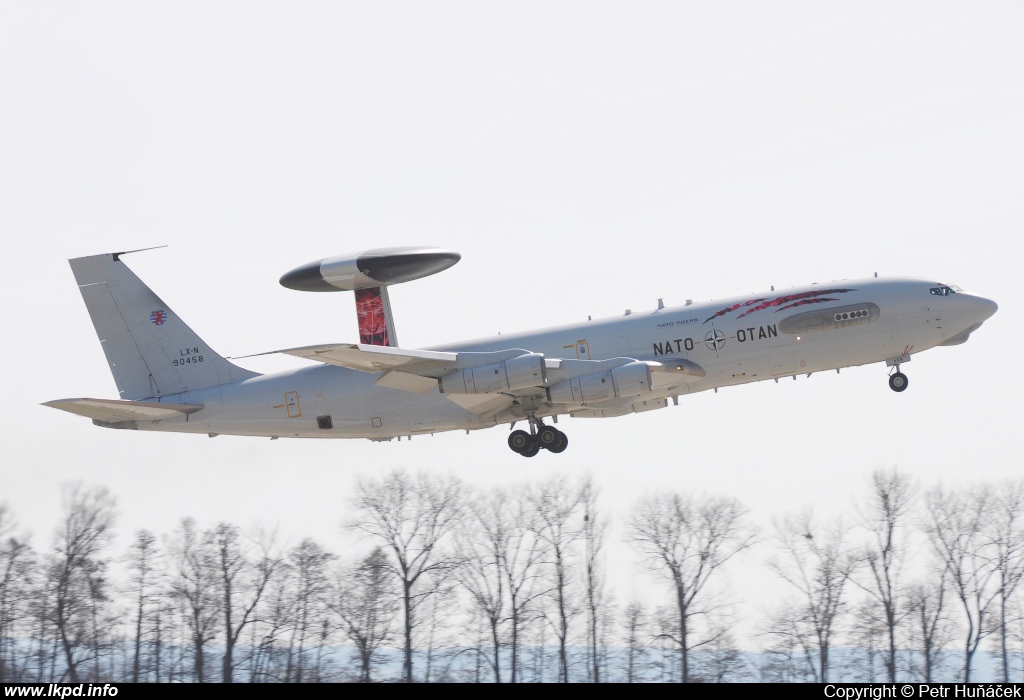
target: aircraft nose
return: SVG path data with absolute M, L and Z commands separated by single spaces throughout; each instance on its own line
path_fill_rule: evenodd
M 980 323 L 986 320 L 996 313 L 998 306 L 996 302 L 982 297 L 973 297 L 973 304 L 975 308 L 976 321 Z

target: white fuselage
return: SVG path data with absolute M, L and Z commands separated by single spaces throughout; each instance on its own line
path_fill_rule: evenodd
M 707 376 L 629 400 L 634 403 L 650 400 L 659 408 L 666 398 L 721 387 L 890 360 L 942 345 L 960 343 L 997 309 L 992 301 L 964 293 L 937 295 L 930 292 L 939 284 L 919 279 L 888 279 L 843 281 L 668 308 L 511 335 L 457 343 L 430 349 L 454 351 L 496 351 L 520 348 L 552 358 L 600 360 L 620 357 L 664 361 L 683 358 L 702 366 Z M 374 385 L 379 375 L 328 365 L 317 365 L 162 398 L 166 402 L 204 405 L 202 410 L 188 416 L 132 426 L 145 430 L 282 437 L 356 438 L 380 439 L 461 429 L 479 429 L 524 418 L 524 408 L 517 405 L 497 415 L 481 417 L 455 403 L 437 389 L 420 394 Z M 578 412 L 572 405 L 543 403 L 534 407 L 538 417 Z M 815 311 L 831 322 L 803 332 L 785 321 L 802 315 L 817 324 Z M 843 310 L 861 315 L 850 321 L 830 321 Z M 321 429 L 316 418 L 330 415 L 333 428 Z

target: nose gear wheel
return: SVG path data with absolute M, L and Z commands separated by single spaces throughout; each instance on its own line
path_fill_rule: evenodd
M 908 387 L 909 381 L 905 374 L 898 371 L 889 377 L 889 385 L 892 390 L 896 392 L 902 392 Z

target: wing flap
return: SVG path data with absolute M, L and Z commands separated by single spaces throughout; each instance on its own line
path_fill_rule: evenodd
M 389 346 L 381 346 L 347 343 L 317 345 L 281 350 L 275 352 L 312 360 L 360 371 L 373 373 L 394 370 L 401 370 L 408 373 L 421 375 L 442 374 L 453 369 L 458 358 L 458 353 L 417 350 L 406 350 Z
M 493 414 L 512 406 L 515 398 L 505 394 L 490 393 L 488 394 L 457 394 L 445 395 L 449 400 L 476 415 Z
M 397 371 L 402 373 L 435 379 L 454 371 L 500 362 L 529 353 L 521 348 L 490 352 L 456 352 L 402 349 L 397 347 L 346 343 L 331 344 L 308 346 L 246 356 L 251 357 L 280 353 L 321 362 L 368 373 L 391 372 Z M 384 387 L 405 382 L 402 378 L 394 377 L 380 382 Z M 429 388 L 425 382 L 417 383 L 415 389 L 406 389 L 423 393 Z
M 431 377 L 427 377 L 402 371 L 395 370 L 384 373 L 375 383 L 375 385 L 409 392 L 422 394 L 438 387 L 438 380 Z
M 199 411 L 203 406 L 140 401 L 80 398 L 56 400 L 44 403 L 43 405 L 87 417 L 111 423 L 141 420 L 157 421 L 189 414 Z

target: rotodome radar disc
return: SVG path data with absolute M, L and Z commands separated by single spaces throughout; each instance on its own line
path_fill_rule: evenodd
M 375 249 L 317 260 L 293 269 L 281 277 L 280 282 L 285 287 L 300 291 L 319 292 L 350 291 L 403 283 L 438 273 L 451 267 L 461 259 L 460 254 L 450 250 L 428 247 L 398 247 Z

